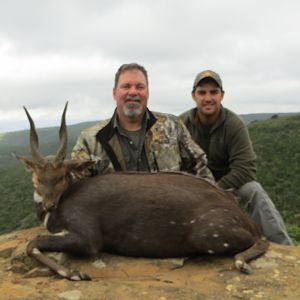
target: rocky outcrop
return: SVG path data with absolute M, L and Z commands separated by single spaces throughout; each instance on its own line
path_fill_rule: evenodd
M 38 234 L 46 233 L 43 228 L 37 227 L 0 236 L 0 300 L 16 299 L 55 300 L 86 300 L 155 299 L 160 300 L 199 299 L 268 299 L 272 300 L 293 299 L 300 299 L 300 246 L 293 247 L 271 244 L 269 251 L 262 257 L 250 263 L 254 272 L 249 275 L 239 273 L 234 267 L 232 258 L 224 258 L 209 256 L 186 259 L 151 259 L 122 257 L 103 253 L 95 257 L 87 259 L 77 258 L 59 254 L 54 254 L 55 258 L 64 264 L 76 269 L 80 269 L 93 277 L 92 281 L 77 282 L 65 280 L 60 278 L 47 269 L 40 266 L 25 254 L 26 243 Z

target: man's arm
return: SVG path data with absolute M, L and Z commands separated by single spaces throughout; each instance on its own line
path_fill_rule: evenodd
M 96 135 L 97 131 L 92 129 L 85 130 L 81 132 L 73 149 L 71 155 L 72 159 L 77 159 L 92 160 L 96 161 L 95 165 L 89 169 L 90 173 L 86 173 L 83 175 L 89 175 L 104 174 L 110 172 L 114 170 L 110 160 L 107 155 L 105 151 L 101 145 L 96 139 Z
M 244 184 L 248 182 L 256 179 L 256 159 L 255 155 L 246 125 L 242 124 L 244 125 L 235 130 L 228 136 L 228 145 L 229 165 L 230 171 L 217 182 L 219 186 L 224 189 L 235 188 L 239 188 Z
M 193 141 L 187 129 L 180 119 L 179 122 L 179 140 L 180 154 L 182 158 L 182 170 L 191 173 L 208 181 L 213 184 L 215 184 L 214 178 L 211 172 L 207 166 L 207 160 L 205 152 Z

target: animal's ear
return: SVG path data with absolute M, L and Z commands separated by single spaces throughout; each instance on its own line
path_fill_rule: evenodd
M 64 160 L 64 164 L 68 172 L 79 173 L 83 172 L 84 171 L 88 168 L 96 163 L 96 161 L 90 160 Z
M 15 156 L 16 158 L 17 159 L 24 163 L 29 170 L 31 171 L 35 170 L 36 163 L 33 161 L 32 157 L 20 156 Z

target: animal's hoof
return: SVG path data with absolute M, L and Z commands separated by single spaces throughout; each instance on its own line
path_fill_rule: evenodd
M 247 274 L 253 273 L 252 272 L 252 270 L 250 266 L 245 262 L 240 260 L 236 260 L 235 263 L 236 268 L 241 272 Z
M 89 281 L 93 279 L 87 274 L 80 271 L 72 271 L 70 275 L 71 276 L 67 278 L 73 281 L 77 281 L 84 280 Z

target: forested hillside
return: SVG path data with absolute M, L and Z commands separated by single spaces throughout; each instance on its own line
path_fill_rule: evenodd
M 0 133 L 0 168 L 9 164 L 16 164 L 17 162 L 12 154 L 19 155 L 29 155 L 30 151 L 29 144 L 29 130 L 22 130 L 24 131 L 19 131 L 4 133 Z M 40 151 L 43 155 L 54 154 L 58 150 L 59 140 L 58 134 L 59 130 L 59 127 L 52 127 L 48 128 L 43 128 L 37 129 L 37 133 L 39 137 L 39 147 Z M 77 138 L 82 129 L 90 126 L 96 122 L 85 122 L 79 124 L 68 126 L 68 149 L 71 150 L 74 145 Z
M 249 124 L 249 130 L 257 156 L 258 168 L 258 179 L 263 185 L 268 192 L 283 216 L 288 225 L 289 232 L 294 239 L 300 241 L 300 187 L 299 183 L 300 163 L 300 115 L 288 117 L 279 117 L 276 115 L 270 119 L 263 121 L 253 122 Z M 7 232 L 16 229 L 29 227 L 37 224 L 32 197 L 31 173 L 26 171 L 24 166 L 11 155 L 12 152 L 18 155 L 29 155 L 28 131 L 20 131 L 0 135 L 0 233 Z M 58 146 L 58 127 L 38 129 L 41 153 L 45 154 L 56 153 Z M 80 131 L 92 123 L 81 123 L 83 124 L 73 125 L 68 127 L 69 139 L 69 150 L 71 150 Z
M 297 115 L 300 113 L 280 113 L 276 114 L 272 113 L 253 113 L 249 114 L 241 114 L 240 116 L 245 122 L 247 124 L 255 122 L 269 119 L 273 117 L 273 116 L 284 117 L 288 117 Z
M 258 179 L 263 185 L 269 194 L 284 218 L 289 225 L 289 230 L 292 234 L 297 235 L 297 239 L 300 240 L 300 186 L 299 182 L 300 166 L 300 115 L 289 117 L 277 117 L 275 114 L 271 119 L 263 121 L 251 123 L 249 126 L 249 130 L 257 156 L 258 172 Z
M 14 155 L 30 155 L 29 138 L 29 130 L 23 130 L 4 134 L 0 134 L 0 221 L 0 233 L 7 232 L 21 228 L 27 228 L 38 224 L 35 213 L 35 207 L 32 196 L 33 192 L 31 181 L 31 173 L 26 170 L 25 166 L 14 157 Z M 59 129 L 58 127 L 36 129 L 39 137 L 40 152 L 44 155 L 56 153 L 59 143 L 58 133 Z M 81 130 L 91 125 L 96 122 L 87 122 L 74 125 L 68 126 L 68 149 L 71 150 Z

